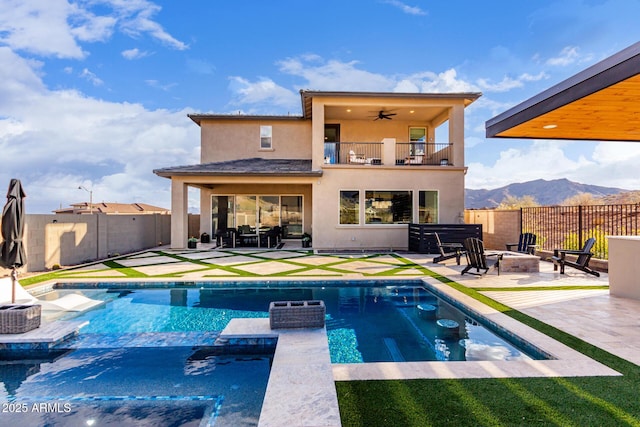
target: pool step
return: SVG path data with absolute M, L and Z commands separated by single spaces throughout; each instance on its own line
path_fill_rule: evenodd
M 391 357 L 393 362 L 404 362 L 406 361 L 399 348 L 395 339 L 388 337 L 384 337 L 383 341 Z

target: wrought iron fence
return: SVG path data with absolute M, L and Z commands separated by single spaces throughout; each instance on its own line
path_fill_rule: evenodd
M 451 164 L 451 148 L 453 144 L 449 143 L 436 143 L 413 142 L 409 143 L 396 143 L 396 165 L 439 165 L 446 166 Z
M 531 232 L 537 235 L 537 243 L 540 249 L 550 251 L 556 248 L 575 249 L 580 249 L 588 238 L 593 237 L 597 240 L 593 250 L 595 258 L 608 259 L 608 235 L 640 235 L 639 220 L 640 204 L 625 204 L 621 205 L 556 206 L 521 208 L 521 232 Z
M 355 164 L 382 165 L 382 157 L 383 143 L 377 142 L 325 142 L 324 147 L 324 160 L 325 164 Z

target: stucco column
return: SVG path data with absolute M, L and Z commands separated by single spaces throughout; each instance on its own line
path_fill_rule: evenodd
M 181 249 L 186 247 L 188 228 L 188 185 L 181 181 L 175 178 L 172 178 L 171 183 L 171 248 L 176 249 Z
M 465 167 L 464 148 L 464 107 L 461 103 L 452 107 L 449 120 L 449 142 L 453 144 L 453 159 L 448 159 L 457 167 Z
M 324 109 L 324 104 L 313 98 L 312 111 L 312 168 L 318 170 L 322 168 L 324 163 L 324 125 L 325 120 Z
M 201 187 L 200 192 L 200 225 L 199 232 L 202 233 L 207 232 L 210 236 L 214 235 L 216 230 L 212 230 L 212 219 L 211 214 L 212 202 L 211 200 L 212 192 Z

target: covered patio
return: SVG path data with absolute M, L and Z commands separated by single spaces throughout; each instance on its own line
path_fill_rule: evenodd
M 486 138 L 548 139 L 611 141 L 640 142 L 640 41 L 491 119 L 486 122 Z M 636 279 L 640 274 L 640 265 L 637 261 L 640 250 L 640 236 L 608 236 L 609 246 L 609 274 L 611 295 L 640 299 L 640 288 Z
M 282 238 L 300 239 L 303 233 L 310 231 L 311 217 L 312 184 L 323 175 L 321 170 L 312 170 L 311 160 L 293 159 L 269 159 L 254 158 L 157 169 L 154 173 L 162 177 L 170 178 L 172 183 L 172 219 L 171 236 L 172 248 L 182 248 L 187 240 L 188 220 L 188 187 L 199 188 L 201 212 L 208 213 L 200 216 L 200 233 L 207 232 L 211 237 L 230 230 L 237 245 L 261 247 L 268 244 L 269 233 L 277 228 Z M 227 246 L 235 246 L 229 242 Z

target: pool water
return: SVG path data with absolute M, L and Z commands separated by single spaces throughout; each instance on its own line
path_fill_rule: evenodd
M 380 286 L 374 287 L 244 288 L 222 289 L 203 288 L 179 289 L 143 289 L 85 290 L 88 297 L 108 300 L 109 304 L 81 315 L 77 319 L 88 320 L 89 324 L 81 330 L 81 334 L 98 334 L 195 331 L 222 331 L 231 318 L 267 318 L 270 301 L 299 300 L 323 300 L 327 308 L 326 324 L 332 363 L 358 363 L 396 361 L 522 360 L 543 357 L 523 351 L 522 347 L 503 338 L 477 321 L 420 286 Z M 437 325 L 439 318 L 456 322 L 459 326 L 454 333 Z M 435 310 L 434 318 L 425 318 L 419 307 L 433 306 Z
M 92 426 L 208 426 L 257 426 L 270 368 L 270 357 L 219 356 L 209 348 L 164 347 L 151 348 L 81 349 L 56 352 L 38 360 L 0 361 L 0 397 L 2 425 Z

